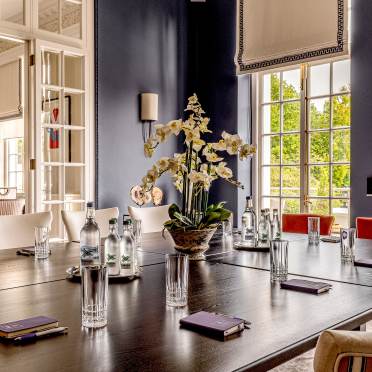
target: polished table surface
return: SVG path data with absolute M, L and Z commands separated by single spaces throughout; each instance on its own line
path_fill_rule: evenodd
M 305 276 L 314 277 L 324 280 L 328 280 L 344 282 L 368 286 L 372 286 L 372 268 L 362 267 L 357 267 L 350 263 L 341 263 L 340 248 L 340 243 L 328 243 L 320 242 L 319 246 L 309 245 L 307 239 L 290 241 L 288 251 L 288 270 L 290 274 Z M 268 252 L 252 252 L 232 249 L 229 254 L 219 257 L 218 260 L 223 263 L 259 269 L 270 270 L 270 256 Z M 367 258 L 372 259 L 372 240 L 360 239 L 356 239 L 356 259 L 361 258 Z M 224 242 L 225 245 L 232 244 L 231 242 Z
M 51 257 L 45 261 L 35 261 L 32 257 L 16 256 L 16 250 L 0 250 L 0 323 L 37 315 L 46 315 L 58 318 L 61 325 L 69 326 L 69 334 L 23 346 L 0 344 L 0 371 L 91 371 L 137 370 L 190 371 L 226 371 L 238 369 L 260 371 L 265 371 L 313 347 L 321 331 L 331 328 L 353 329 L 372 318 L 372 288 L 362 285 L 333 282 L 333 289 L 329 292 L 318 296 L 279 289 L 278 285 L 271 285 L 267 264 L 268 253 L 236 252 L 228 241 L 214 238 L 204 261 L 190 263 L 190 283 L 188 307 L 181 309 L 167 308 L 165 304 L 164 255 L 175 251 L 169 239 L 164 240 L 160 234 L 145 234 L 139 253 L 140 262 L 144 265 L 142 277 L 130 283 L 109 284 L 109 324 L 105 329 L 90 331 L 81 328 L 80 309 L 80 284 L 65 280 L 67 267 L 78 264 L 79 248 L 76 243 L 53 245 Z M 252 322 L 251 329 L 228 341 L 222 342 L 179 328 L 179 319 L 188 314 L 202 309 L 207 309 L 241 317 Z M 307 251 L 305 235 L 285 235 L 290 241 L 290 257 L 297 257 L 299 271 L 305 271 L 307 261 L 316 262 L 331 268 L 335 265 L 334 256 L 339 249 L 335 244 L 320 246 L 317 251 Z M 228 261 L 238 257 L 249 262 L 240 262 Z M 297 246 L 298 252 L 291 253 Z M 297 261 L 292 258 L 292 265 Z
M 75 243 L 51 243 L 51 254 L 48 260 L 35 260 L 33 256 L 22 256 L 16 254 L 17 249 L 12 249 L 0 250 L 0 290 L 22 286 L 42 283 L 50 281 L 61 280 L 65 279 L 67 275 L 65 270 L 69 267 L 79 265 L 79 259 L 80 255 L 79 244 Z M 140 266 L 144 266 L 162 263 L 165 261 L 162 255 L 138 251 L 138 258 Z
M 202 261 L 190 263 L 190 282 L 188 307 L 183 309 L 166 308 L 165 300 L 164 264 L 143 267 L 143 278 L 126 284 L 114 284 L 109 286 L 109 323 L 106 328 L 96 331 L 89 331 L 81 328 L 80 309 L 80 287 L 78 283 L 59 281 L 0 291 L 0 318 L 3 322 L 41 314 L 57 317 L 62 325 L 69 327 L 69 334 L 23 346 L 0 344 L 0 371 L 185 371 L 229 371 L 241 368 L 248 370 L 263 371 L 313 346 L 320 332 L 329 328 L 351 329 L 371 318 L 372 298 L 372 288 L 335 282 L 331 292 L 316 296 L 297 292 L 282 290 L 276 285 L 270 283 L 269 272 L 216 263 Z M 223 342 L 179 328 L 179 319 L 188 314 L 202 309 L 206 309 L 242 317 L 252 322 L 251 329 L 245 331 L 239 336 Z

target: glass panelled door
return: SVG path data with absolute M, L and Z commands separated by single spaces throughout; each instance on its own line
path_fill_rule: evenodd
M 53 221 L 51 237 L 58 238 L 64 238 L 64 231 L 61 216 L 61 210 L 76 211 L 84 209 L 86 182 L 86 119 L 85 62 L 86 58 L 80 50 L 60 48 L 56 44 L 40 42 L 36 42 L 36 111 L 36 160 L 37 164 L 36 173 L 36 192 L 37 208 L 42 211 L 51 210 L 53 215 Z

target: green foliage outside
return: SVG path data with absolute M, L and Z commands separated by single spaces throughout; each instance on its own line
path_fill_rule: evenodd
M 308 136 L 309 146 L 309 163 L 346 162 L 350 162 L 350 129 L 335 130 L 330 136 L 330 131 L 320 131 L 312 133 Z M 326 164 L 310 166 L 309 170 L 310 196 L 323 196 L 328 197 L 330 192 L 330 172 L 332 172 L 332 192 L 334 197 L 348 197 L 350 184 L 350 165 L 333 165 Z M 300 196 L 300 167 L 292 165 L 300 163 L 300 134 L 283 134 L 282 159 L 282 186 L 282 196 Z M 311 100 L 309 117 L 310 125 L 310 130 L 329 130 L 331 110 L 330 99 Z M 332 118 L 333 128 L 350 127 L 350 95 L 334 96 Z M 288 102 L 283 104 L 283 132 L 300 132 L 300 102 Z M 269 133 L 280 133 L 280 104 L 273 104 L 264 108 L 270 111 L 270 120 L 269 127 L 265 130 Z M 280 136 L 270 136 L 270 164 L 280 164 Z M 279 167 L 271 167 L 270 184 L 271 195 L 278 195 L 280 184 L 280 174 Z M 271 101 L 280 100 L 280 80 L 278 74 L 271 74 Z M 329 209 L 328 200 L 318 200 L 312 199 L 311 212 L 326 214 L 330 213 Z M 299 93 L 294 86 L 283 80 L 283 98 L 288 99 L 299 99 Z M 300 212 L 299 200 L 286 199 L 284 212 Z M 332 207 L 346 207 L 347 203 L 343 200 L 334 200 Z M 330 159 L 330 146 L 332 146 L 332 159 Z M 342 91 L 347 92 L 347 86 Z

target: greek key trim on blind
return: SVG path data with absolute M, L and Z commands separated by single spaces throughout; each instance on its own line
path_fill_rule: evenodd
M 349 54 L 348 45 L 348 0 L 237 0 L 237 51 L 235 60 L 238 74 L 242 74 L 270 69 L 338 55 L 345 55 Z

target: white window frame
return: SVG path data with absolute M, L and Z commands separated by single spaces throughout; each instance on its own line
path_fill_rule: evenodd
M 300 208 L 303 213 L 307 212 L 308 208 L 308 204 L 309 192 L 308 188 L 309 182 L 307 173 L 309 166 L 316 163 L 310 163 L 309 158 L 310 143 L 308 143 L 309 135 L 309 112 L 308 108 L 310 99 L 319 98 L 328 98 L 332 101 L 333 97 L 341 96 L 343 94 L 330 92 L 329 94 L 311 97 L 307 91 L 306 83 L 311 79 L 305 74 L 310 71 L 310 67 L 345 60 L 345 57 L 340 57 L 327 60 L 317 61 L 308 64 L 288 66 L 259 73 L 254 74 L 252 84 L 253 84 L 252 105 L 253 122 L 258 124 L 253 127 L 253 137 L 258 145 L 257 155 L 254 159 L 253 166 L 253 172 L 256 176 L 252 182 L 253 193 L 257 213 L 261 208 L 264 196 L 262 192 L 263 143 L 263 76 L 269 73 L 280 73 L 295 69 L 301 69 L 302 80 L 301 81 L 301 94 L 300 98 L 301 106 L 300 138 L 301 144 L 301 160 L 300 164 L 301 176 L 301 183 L 300 198 L 296 197 L 300 202 Z M 330 132 L 330 154 L 329 162 L 321 164 L 328 166 L 330 170 L 329 195 L 322 197 L 311 196 L 310 199 L 319 199 L 328 200 L 330 215 L 332 212 L 332 200 L 339 200 L 344 199 L 348 201 L 349 207 L 349 211 L 348 218 L 350 218 L 350 193 L 348 198 L 341 197 L 332 195 L 332 174 L 331 170 L 333 164 L 340 165 L 350 165 L 350 162 L 333 162 L 331 157 L 332 153 L 332 133 L 335 129 L 330 127 L 323 131 Z M 282 206 L 282 199 L 287 197 L 283 197 L 281 194 L 277 197 L 280 201 L 280 209 Z M 332 75 L 333 69 L 331 66 L 330 79 L 332 85 Z M 330 119 L 332 122 L 332 114 L 330 114 Z M 343 126 L 336 129 L 343 129 Z M 331 113 L 332 111 L 332 102 L 331 104 Z M 282 166 L 281 160 L 280 165 Z
M 7 187 L 16 187 L 17 189 L 17 194 L 22 195 L 24 194 L 25 190 L 25 183 L 23 178 L 23 188 L 20 192 L 18 187 L 18 183 L 17 181 L 20 173 L 20 177 L 24 177 L 24 162 L 22 162 L 22 170 L 20 171 L 16 170 L 12 170 L 10 166 L 11 162 L 10 161 L 10 157 L 19 156 L 19 154 L 17 153 L 10 153 L 9 146 L 9 141 L 12 141 L 22 139 L 24 142 L 24 137 L 16 137 L 12 138 L 7 138 L 6 141 L 6 156 L 4 157 L 6 168 L 6 180 L 5 184 L 9 186 Z M 10 174 L 12 173 L 16 174 L 16 182 L 15 186 L 14 185 L 10 185 Z M 24 148 L 24 144 L 23 142 L 23 146 Z
M 76 48 L 81 53 L 86 56 L 86 84 L 85 88 L 87 99 L 86 107 L 87 117 L 86 124 L 88 136 L 85 143 L 87 154 L 86 174 L 89 181 L 86 182 L 85 198 L 89 200 L 94 200 L 95 194 L 95 83 L 94 50 L 94 0 L 67 0 L 73 2 L 82 2 L 82 18 L 81 25 L 82 39 L 77 39 L 64 35 L 38 29 L 38 0 L 24 0 L 24 25 L 9 22 L 0 20 L 0 36 L 22 40 L 28 42 L 28 53 L 31 55 L 35 53 L 35 45 L 37 40 L 40 41 L 54 43 L 66 46 L 68 48 Z M 27 73 L 25 80 L 25 89 L 28 93 L 28 101 L 30 104 L 30 112 L 27 112 L 27 119 L 30 124 L 25 125 L 25 131 L 24 135 L 25 141 L 25 164 L 24 168 L 25 176 L 26 211 L 30 213 L 38 210 L 37 204 L 35 172 L 29 170 L 30 160 L 36 158 L 35 132 L 35 125 L 36 119 L 34 110 L 32 106 L 35 101 L 34 93 L 35 77 L 34 67 L 28 65 L 28 57 L 25 64 L 25 69 Z M 58 0 L 60 5 L 62 0 Z

